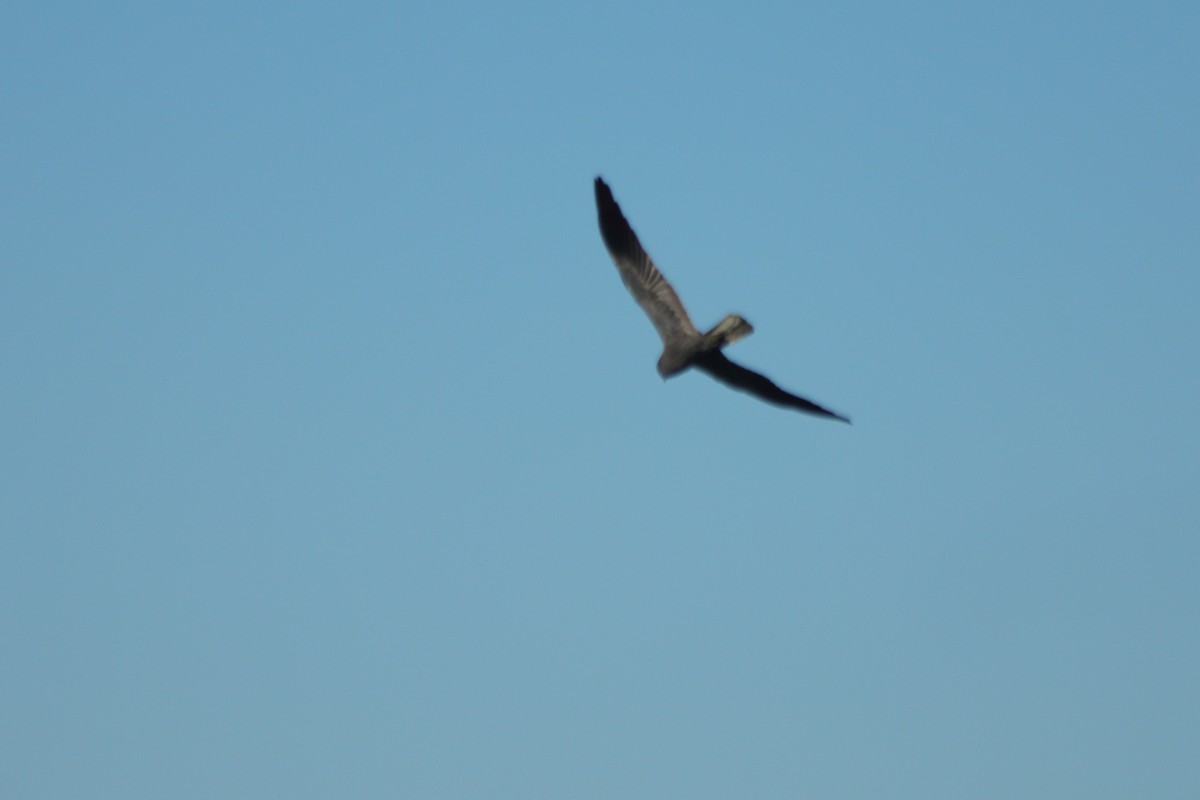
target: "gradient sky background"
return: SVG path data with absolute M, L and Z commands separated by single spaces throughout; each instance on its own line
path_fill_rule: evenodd
M 1200 795 L 1200 156 L 1200 4 L 1036 1 L 999 4 L 919 3 L 6 3 L 1 13 L 0 528 L 0 796 L 30 798 L 1176 798 Z M 854 418 L 853 428 L 771 407 L 691 373 L 663 385 L 655 371 L 659 340 L 621 285 L 596 231 L 594 175 L 606 177 L 638 233 L 702 326 L 739 311 L 758 328 L 731 356 Z

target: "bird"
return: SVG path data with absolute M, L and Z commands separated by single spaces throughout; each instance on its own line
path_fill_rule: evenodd
M 709 331 L 702 333 L 695 327 L 677 293 L 657 267 L 640 242 L 604 180 L 597 175 L 594 187 L 601 236 L 624 284 L 649 318 L 663 342 L 663 350 L 656 366 L 664 381 L 693 367 L 734 389 L 751 394 L 766 402 L 810 414 L 850 423 L 849 418 L 781 388 L 765 376 L 731 361 L 722 351 L 728 345 L 751 334 L 755 328 L 738 314 L 729 314 Z

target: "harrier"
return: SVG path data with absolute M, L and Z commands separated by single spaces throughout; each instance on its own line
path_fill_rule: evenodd
M 706 333 L 700 333 L 693 323 L 678 296 L 644 249 L 616 202 L 608 185 L 599 176 L 595 180 L 595 194 L 601 235 L 625 285 L 652 322 L 665 346 L 656 368 L 664 380 L 694 367 L 735 389 L 747 392 L 770 403 L 850 423 L 848 418 L 782 389 L 769 379 L 729 360 L 721 351 L 725 346 L 754 332 L 752 326 L 740 316 L 731 314 Z

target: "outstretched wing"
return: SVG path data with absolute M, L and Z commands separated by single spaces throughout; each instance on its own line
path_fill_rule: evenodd
M 833 418 L 848 423 L 849 419 L 801 397 L 792 394 L 782 389 L 766 377 L 731 361 L 719 350 L 711 350 L 700 355 L 693 361 L 693 365 L 721 382 L 736 389 L 750 393 L 769 403 L 794 408 L 806 413 Z
M 650 319 L 665 345 L 683 338 L 699 337 L 699 333 L 693 324 L 677 294 L 655 265 L 639 241 L 615 200 L 610 189 L 600 177 L 595 178 L 595 194 L 601 235 L 625 285 Z

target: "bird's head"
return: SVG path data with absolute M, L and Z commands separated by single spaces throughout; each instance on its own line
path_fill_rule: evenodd
M 681 373 L 687 368 L 688 364 L 687 360 L 678 353 L 667 350 L 665 350 L 660 357 L 657 363 L 657 370 L 664 381 Z

